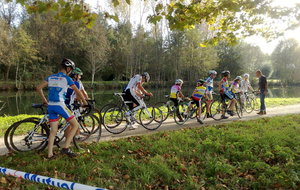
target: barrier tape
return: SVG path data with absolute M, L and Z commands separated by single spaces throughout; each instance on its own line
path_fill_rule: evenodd
M 72 182 L 49 177 L 45 176 L 38 175 L 24 172 L 20 171 L 12 170 L 13 169 L 4 168 L 0 166 L 0 174 L 3 174 L 9 176 L 13 176 L 22 179 L 28 180 L 34 182 L 41 183 L 47 185 L 53 186 L 70 190 L 104 190 L 106 189 L 94 187 L 77 183 Z

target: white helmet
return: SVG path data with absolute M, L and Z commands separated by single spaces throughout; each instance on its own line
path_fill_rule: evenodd
M 175 84 L 183 84 L 183 80 L 179 79 L 176 79 L 175 82 Z
M 240 76 L 238 76 L 234 79 L 237 80 L 242 80 L 242 77 Z
M 145 82 L 149 82 L 150 78 L 150 76 L 148 72 L 145 72 L 141 75 L 145 77 Z
M 243 78 L 249 78 L 251 76 L 247 73 L 246 72 L 243 76 L 245 77 Z
M 208 73 L 209 75 L 213 74 L 217 75 L 217 72 L 215 70 L 210 70 Z

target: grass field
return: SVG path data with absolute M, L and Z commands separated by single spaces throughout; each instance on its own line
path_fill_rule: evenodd
M 50 161 L 44 159 L 46 152 L 40 153 L 30 152 L 0 157 L 2 167 L 4 167 L 77 182 L 94 186 L 112 189 L 300 189 L 300 115 L 290 115 L 281 117 L 265 118 L 248 121 L 240 121 L 214 126 L 192 129 L 184 129 L 176 131 L 161 133 L 139 137 L 133 137 L 110 142 L 103 142 L 96 144 L 86 145 L 90 152 L 81 152 L 78 158 L 73 159 L 62 156 Z M 10 177 L 0 176 L 0 188 L 43 189 L 48 187 L 23 181 Z

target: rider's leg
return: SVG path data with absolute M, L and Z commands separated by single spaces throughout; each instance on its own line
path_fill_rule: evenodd
M 51 158 L 53 155 L 53 149 L 55 137 L 57 133 L 58 127 L 58 121 L 50 121 L 50 133 L 48 139 L 48 158 Z
M 76 133 L 79 127 L 79 124 L 77 120 L 75 120 L 77 119 L 73 117 L 72 119 L 68 120 L 68 121 L 70 124 L 71 125 L 67 128 L 71 128 L 71 129 L 66 137 L 66 142 L 65 140 L 64 148 L 67 148 L 65 149 L 69 148 L 74 136 L 75 136 Z

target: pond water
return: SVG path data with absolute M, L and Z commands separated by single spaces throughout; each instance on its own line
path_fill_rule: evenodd
M 37 114 L 40 112 L 32 108 L 31 105 L 34 103 L 41 103 L 41 100 L 37 93 L 33 91 L 29 92 L 28 91 L 24 92 L 17 92 L 10 91 L 6 92 L 0 92 L 0 115 L 7 115 L 30 114 Z M 90 98 L 95 99 L 97 107 L 99 108 L 108 103 L 113 102 L 117 99 L 114 99 L 113 93 L 118 91 L 116 90 L 98 90 L 96 91 L 88 91 Z M 276 88 L 270 88 L 268 97 L 300 97 L 300 86 L 290 86 L 292 87 Z M 152 103 L 160 101 L 164 101 L 165 99 L 164 95 L 169 94 L 169 88 L 160 88 L 158 89 L 153 89 L 147 90 L 152 92 L 154 95 L 148 102 Z M 186 96 L 191 94 L 194 88 L 190 87 L 183 87 L 183 92 Z M 47 94 L 47 92 L 44 93 Z

